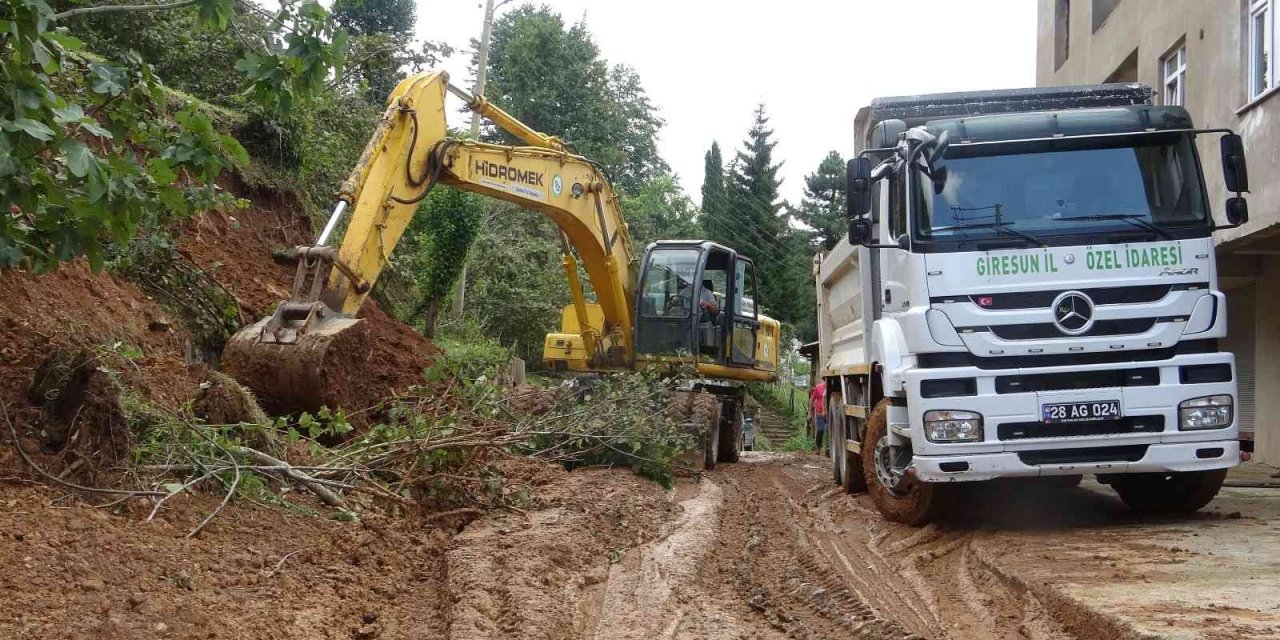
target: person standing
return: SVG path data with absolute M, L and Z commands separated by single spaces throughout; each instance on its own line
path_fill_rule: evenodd
M 826 392 L 826 384 L 825 380 L 821 380 L 818 384 L 814 386 L 809 395 L 809 402 L 811 414 L 814 418 L 815 432 L 815 451 L 821 453 L 826 430 L 825 400 Z

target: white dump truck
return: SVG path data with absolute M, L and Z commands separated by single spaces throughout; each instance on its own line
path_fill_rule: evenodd
M 1192 511 L 1208 504 L 1239 457 L 1234 358 L 1217 344 L 1226 333 L 1225 298 L 1218 286 L 1212 233 L 1247 220 L 1247 174 L 1240 137 L 1227 130 L 1195 128 L 1183 107 L 1151 105 L 1151 89 L 1134 83 L 880 98 L 858 112 L 855 123 L 857 156 L 847 165 L 848 237 L 816 260 L 820 374 L 827 382 L 833 476 L 849 491 L 867 490 L 886 519 L 918 525 L 932 518 L 955 482 L 1058 475 L 1065 484 L 1094 473 L 1135 510 Z M 1197 147 L 1220 151 L 1226 188 L 1235 194 L 1223 203 L 1209 202 Z M 1225 224 L 1215 223 L 1214 206 L 1223 204 Z

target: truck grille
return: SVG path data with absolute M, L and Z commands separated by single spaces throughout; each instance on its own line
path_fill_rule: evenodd
M 1099 320 L 1086 332 L 1075 337 L 1129 335 L 1140 334 L 1151 329 L 1160 318 L 1130 318 L 1126 319 Z M 1065 336 L 1053 323 L 1034 323 L 1031 324 L 995 325 L 987 328 L 997 337 L 1007 340 L 1021 340 L 1059 338 Z
M 1125 446 L 1097 447 L 1018 452 L 1018 457 L 1026 465 L 1079 464 L 1110 462 L 1136 462 L 1141 460 L 1147 452 L 1148 445 L 1129 445 Z
M 1162 432 L 1164 428 L 1164 417 L 1159 415 L 1152 416 L 1134 416 L 1114 420 L 1068 424 L 1047 424 L 1040 422 L 1001 423 L 997 428 L 997 436 L 1000 441 L 1084 436 L 1113 435 L 1117 434 Z
M 1152 303 L 1161 300 L 1171 291 L 1208 289 L 1208 283 L 1184 283 L 1169 285 L 1145 285 L 1079 289 L 1091 298 L 1095 305 Z M 1067 290 L 1048 290 L 1046 291 L 1034 291 L 935 297 L 930 300 L 934 303 L 947 303 L 966 302 L 977 304 L 979 299 L 989 299 L 989 304 L 981 305 L 984 309 L 997 310 L 1033 309 L 1049 307 L 1058 296 Z
M 1077 372 L 997 376 L 995 380 L 996 392 L 1000 394 L 1121 387 L 1154 386 L 1160 383 L 1159 369 L 1154 367 L 1147 367 L 1124 370 L 1082 371 Z

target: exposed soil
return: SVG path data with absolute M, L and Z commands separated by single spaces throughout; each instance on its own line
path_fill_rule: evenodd
M 312 241 L 313 231 L 299 206 L 267 194 L 254 194 L 253 207 L 232 213 L 208 213 L 188 224 L 179 249 L 210 274 L 236 298 L 250 322 L 270 313 L 277 303 L 289 299 L 297 268 L 290 262 L 274 260 L 272 255 Z M 318 385 L 319 396 L 309 410 L 324 405 L 341 407 L 358 416 L 361 411 L 410 386 L 423 383 L 423 373 L 439 350 L 416 331 L 386 316 L 371 299 L 366 301 L 358 315 L 362 320 L 360 331 L 352 332 L 323 357 L 323 362 L 307 363 L 325 374 Z M 258 378 L 268 379 L 275 375 L 276 362 L 263 362 L 253 366 L 239 365 L 250 379 L 242 381 L 255 388 Z M 292 407 L 274 405 L 268 394 L 259 394 L 268 412 L 279 413 Z
M 541 464 L 515 464 L 509 480 L 523 483 L 530 496 L 527 508 L 493 513 L 468 525 L 461 535 L 414 520 L 365 514 L 357 524 L 254 505 L 232 505 L 195 540 L 182 538 L 217 500 L 184 501 L 181 507 L 163 510 L 154 522 L 145 522 L 148 505 L 137 503 L 98 508 L 65 500 L 49 489 L 0 484 L 0 595 L 0 638 L 244 638 L 305 639 L 573 637 L 576 612 L 587 604 L 573 597 L 603 580 L 610 562 L 627 548 L 649 541 L 677 509 L 658 486 L 625 472 L 592 470 L 570 473 Z

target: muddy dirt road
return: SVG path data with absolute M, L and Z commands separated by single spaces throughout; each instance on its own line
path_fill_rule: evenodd
M 919 530 L 883 522 L 865 496 L 848 496 L 831 484 L 826 460 L 813 455 L 758 452 L 667 491 L 622 469 L 568 471 L 527 462 L 518 475 L 533 497 L 523 507 L 494 510 L 460 527 L 367 514 L 355 523 L 249 504 L 233 505 L 198 539 L 182 537 L 218 500 L 209 495 L 146 522 L 147 505 L 100 508 L 58 492 L 0 476 L 0 638 L 243 638 L 364 640 L 412 638 L 487 639 L 796 639 L 853 638 L 1020 639 L 1277 638 L 1280 630 L 1280 508 L 1273 489 L 1227 490 L 1203 515 L 1155 521 L 1134 516 L 1100 487 L 990 490 L 964 498 L 965 513 Z
M 1256 577 L 1222 564 L 1211 551 L 1196 552 L 1169 544 L 1204 536 L 1230 536 L 1232 530 L 1258 538 L 1258 522 L 1241 524 L 1240 514 L 1209 511 L 1190 520 L 1142 520 L 1099 488 L 985 487 L 962 496 L 968 510 L 920 530 L 883 522 L 865 496 L 847 496 L 831 485 L 825 459 L 807 455 L 756 453 L 677 490 L 681 512 L 662 537 L 631 550 L 612 565 L 595 599 L 583 610 L 588 638 L 1035 638 L 1277 638 L 1280 620 L 1256 582 L 1250 611 L 1219 603 L 1232 599 L 1220 583 L 1196 577 L 1214 567 L 1229 580 L 1278 582 L 1260 567 Z M 1194 597 L 1180 601 L 1170 595 L 1178 589 Z
M 1081 638 L 1080 621 L 1066 621 L 1028 591 L 1008 585 L 970 544 L 980 534 L 972 531 L 945 533 L 935 527 L 915 530 L 883 523 L 864 501 L 836 493 L 827 480 L 822 458 L 758 452 L 682 488 L 676 493 L 683 510 L 667 535 L 626 553 L 609 571 L 588 627 L 592 638 Z

